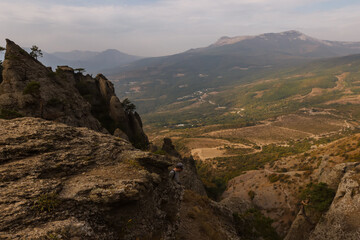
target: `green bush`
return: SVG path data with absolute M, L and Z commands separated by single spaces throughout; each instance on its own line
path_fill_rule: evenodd
M 37 95 L 40 93 L 40 83 L 35 81 L 31 81 L 33 82 L 28 83 L 24 90 L 23 89 L 23 94 L 26 95 L 26 94 Z
M 314 210 L 318 212 L 323 213 L 327 211 L 331 204 L 335 195 L 335 191 L 334 190 L 329 188 L 327 184 L 322 182 L 317 184 L 312 183 L 308 184 L 304 190 L 302 191 L 301 196 L 300 196 L 302 200 L 308 200 L 308 204 L 306 207 L 307 209 Z
M 160 150 L 157 150 L 153 153 L 155 154 L 162 155 L 166 155 L 166 152 L 164 150 L 158 149 Z
M 59 202 L 58 195 L 55 193 L 47 193 L 40 195 L 34 202 L 33 209 L 37 210 L 39 212 L 45 212 L 43 211 L 50 212 L 52 211 L 58 206 Z

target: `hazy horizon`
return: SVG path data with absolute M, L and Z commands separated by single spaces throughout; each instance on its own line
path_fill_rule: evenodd
M 296 30 L 313 37 L 324 40 L 349 41 L 360 41 L 360 33 L 353 30 L 358 28 L 360 24 L 360 2 L 353 0 L 338 1 L 332 0 L 252 0 L 225 0 L 221 2 L 212 0 L 199 0 L 195 2 L 188 0 L 109 0 L 105 2 L 96 0 L 63 1 L 47 0 L 35 0 L 30 2 L 23 0 L 1 0 L 0 5 L 0 46 L 5 45 L 4 38 L 9 38 L 23 47 L 29 47 L 34 44 L 38 46 L 44 51 L 51 53 L 77 50 L 88 51 L 103 51 L 107 49 L 115 49 L 128 54 L 147 57 L 169 55 L 185 51 L 189 49 L 208 46 L 223 36 L 255 35 L 272 32 L 281 32 L 291 30 Z

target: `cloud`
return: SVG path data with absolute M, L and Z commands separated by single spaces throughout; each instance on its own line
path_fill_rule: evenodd
M 360 19 L 357 13 L 360 9 L 359 4 L 330 9 L 325 7 L 335 0 L 225 0 L 221 1 L 209 0 L 159 0 L 155 1 L 145 0 L 98 1 L 94 0 L 69 1 L 39 0 L 30 1 L 20 0 L 1 0 L 0 5 L 0 38 L 9 37 L 23 46 L 29 46 L 36 44 L 46 51 L 69 50 L 75 49 L 90 50 L 103 50 L 107 48 L 115 48 L 128 53 L 140 55 L 160 55 L 174 53 L 197 47 L 201 47 L 210 44 L 223 35 L 247 35 L 295 29 L 303 31 L 308 34 L 325 39 L 353 40 L 360 39 L 360 35 L 352 30 L 359 27 Z M 303 11 L 304 7 L 310 10 L 312 5 L 316 11 Z

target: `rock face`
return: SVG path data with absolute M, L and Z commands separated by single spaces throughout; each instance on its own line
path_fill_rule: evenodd
M 197 168 L 196 170 L 195 162 L 192 156 L 182 158 L 175 148 L 176 147 L 172 144 L 172 140 L 169 138 L 165 138 L 164 137 L 163 142 L 162 150 L 166 152 L 171 158 L 173 163 L 173 167 L 175 167 L 176 163 L 180 162 L 184 165 L 184 169 L 180 174 L 180 180 L 186 189 L 190 190 L 202 196 L 207 196 L 204 186 L 202 182 L 197 173 Z
M 60 78 L 49 69 L 33 58 L 21 48 L 11 41 L 7 40 L 5 59 L 3 63 L 3 81 L 0 86 L 0 108 L 3 112 L 18 113 L 25 116 L 33 116 L 64 123 L 74 126 L 83 126 L 98 131 L 103 130 L 98 120 L 93 117 L 91 113 L 91 105 L 81 97 L 71 80 L 64 78 Z
M 172 164 L 165 156 L 158 156 L 134 149 L 127 141 L 121 139 L 84 128 L 77 128 L 36 118 L 27 117 L 10 120 L 0 120 L 0 207 L 0 239 L 172 239 L 178 226 L 180 202 L 182 189 L 178 187 L 168 179 L 168 167 Z
M 345 239 L 360 239 L 360 165 L 357 163 L 355 169 L 353 164 L 351 164 L 342 178 L 337 190 L 337 192 L 329 210 L 327 212 L 316 226 L 314 230 L 310 235 L 309 240 L 319 240 L 332 239 L 336 240 Z
M 336 195 L 329 209 L 322 217 L 318 223 L 312 223 L 308 221 L 304 215 L 299 213 L 292 225 L 290 230 L 285 239 L 288 240 L 298 240 L 302 239 L 317 240 L 323 240 L 332 239 L 336 240 L 345 239 L 360 239 L 360 167 L 360 163 L 344 163 L 338 164 L 330 169 L 323 161 L 318 179 L 328 183 L 332 187 L 336 189 Z
M 12 118 L 12 116 L 27 116 L 38 117 L 79 127 L 86 127 L 97 131 L 114 133 L 117 128 L 126 134 L 129 140 L 138 148 L 146 149 L 149 143 L 148 139 L 143 131 L 140 116 L 136 113 L 125 111 L 119 99 L 115 96 L 113 84 L 100 74 L 95 78 L 79 73 L 75 73 L 72 68 L 65 66 L 60 67 L 54 72 L 32 57 L 12 41 L 7 40 L 5 59 L 3 65 L 3 81 L 0 85 L 0 107 L 2 118 Z
M 254 206 L 262 210 L 262 213 L 275 221 L 272 225 L 281 236 L 285 236 L 291 225 L 291 222 L 294 220 L 296 212 L 298 211 L 297 206 L 298 199 L 296 198 L 297 190 L 295 186 L 300 185 L 303 180 L 295 176 L 295 173 L 291 172 L 278 174 L 268 170 L 252 170 L 229 181 L 226 191 L 223 194 L 221 203 L 228 207 L 235 212 L 241 213 Z M 287 180 L 283 181 L 270 182 L 269 176 L 273 174 Z

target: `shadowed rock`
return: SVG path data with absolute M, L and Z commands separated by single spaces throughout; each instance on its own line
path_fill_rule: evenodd
M 108 132 L 112 134 L 118 128 L 126 134 L 130 142 L 138 148 L 145 149 L 148 147 L 148 139 L 142 128 L 140 116 L 136 113 L 126 113 L 124 110 L 120 101 L 115 94 L 113 84 L 109 81 L 100 73 L 95 79 L 88 75 L 85 76 L 80 73 L 75 73 L 71 67 L 65 66 L 59 66 L 55 73 L 50 69 L 44 66 L 12 41 L 7 40 L 5 59 L 3 65 L 3 80 L 0 86 L 0 115 L 4 118 L 10 119 L 14 117 L 23 116 L 27 116 L 38 117 L 67 124 L 71 126 L 79 126 L 84 127 L 101 132 Z

